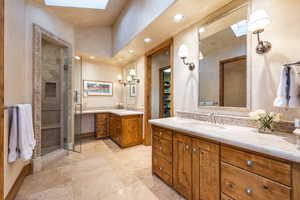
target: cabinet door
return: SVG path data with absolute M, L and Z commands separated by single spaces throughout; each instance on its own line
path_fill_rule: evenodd
M 125 147 L 136 145 L 142 143 L 142 120 L 141 116 L 137 115 L 138 116 L 134 116 L 124 117 L 122 120 L 122 134 L 123 132 L 122 138 L 122 142 L 123 146 L 127 146 Z
M 109 133 L 110 137 L 114 140 L 115 138 L 115 131 L 116 133 L 115 128 L 115 121 L 112 114 L 111 116 L 110 114 L 109 123 Z
M 219 145 L 201 140 L 197 139 L 193 139 L 192 143 L 193 149 L 192 148 L 193 153 L 192 157 L 193 163 L 192 169 L 193 179 L 193 200 L 220 200 L 220 182 L 219 149 Z
M 179 133 L 175 133 L 173 140 L 173 183 L 174 189 L 175 189 L 181 194 L 188 199 L 191 199 L 192 195 L 192 150 L 191 152 L 192 146 L 192 140 L 191 138 Z
M 108 115 L 106 114 L 96 114 L 95 127 L 96 125 L 96 138 L 103 138 L 108 136 L 108 122 L 107 124 L 108 120 Z

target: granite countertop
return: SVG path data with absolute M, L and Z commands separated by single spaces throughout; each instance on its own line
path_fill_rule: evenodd
M 84 110 L 83 109 L 82 114 L 86 114 L 101 113 L 108 113 L 115 114 L 121 116 L 139 115 L 141 115 L 143 114 L 143 112 L 130 110 L 120 109 L 96 109 L 94 110 Z
M 260 133 L 254 128 L 235 126 L 225 125 L 211 124 L 207 122 L 197 120 L 174 117 L 172 118 L 168 118 L 151 120 L 149 121 L 151 124 L 170 129 L 177 131 L 184 132 L 188 134 L 205 138 L 210 139 L 226 144 L 232 145 L 259 152 L 273 156 L 300 163 L 300 150 L 296 144 L 297 140 L 296 136 L 292 134 L 282 133 L 264 134 Z

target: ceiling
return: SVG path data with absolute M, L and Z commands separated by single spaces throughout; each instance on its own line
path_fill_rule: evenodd
M 28 3 L 34 4 L 42 7 L 51 12 L 55 15 L 72 24 L 77 27 L 81 27 L 102 26 L 111 26 L 115 21 L 120 14 L 124 7 L 127 1 L 128 0 L 110 0 L 105 10 L 90 9 L 78 8 L 56 7 L 50 6 L 46 6 L 44 2 L 44 0 L 27 0 Z

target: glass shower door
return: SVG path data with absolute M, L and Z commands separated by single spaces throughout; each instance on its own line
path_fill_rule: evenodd
M 82 64 L 81 60 L 74 59 L 72 67 L 68 67 L 65 63 L 65 69 L 69 73 L 64 73 L 65 75 L 64 79 L 70 81 L 66 81 L 64 86 L 65 90 L 64 115 L 65 123 L 69 124 L 64 126 L 67 128 L 64 131 L 64 148 L 67 150 L 77 152 L 81 152 L 82 117 Z
M 83 92 L 82 85 L 82 60 L 80 60 L 74 59 L 73 74 L 73 81 L 74 101 L 74 115 L 73 113 L 74 121 L 74 138 L 73 151 L 77 152 L 81 152 L 81 143 L 82 123 L 82 90 Z

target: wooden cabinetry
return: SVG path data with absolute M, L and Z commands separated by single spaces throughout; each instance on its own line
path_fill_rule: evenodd
M 95 121 L 96 137 L 97 139 L 104 138 L 109 136 L 109 114 L 107 113 L 97 113 L 95 117 Z
M 193 138 L 192 143 L 192 164 L 193 162 L 192 170 L 193 184 L 192 182 L 193 188 L 193 198 L 191 199 L 198 200 L 220 200 L 220 182 L 219 184 L 220 176 L 220 166 L 219 151 L 220 149 L 218 144 L 216 144 L 202 140 Z
M 142 143 L 142 115 L 141 115 L 119 116 L 114 114 L 110 114 L 109 121 L 109 128 L 110 136 L 114 142 L 115 142 L 122 147 L 127 147 L 136 145 Z
M 174 152 L 173 153 L 173 185 L 174 189 L 184 196 L 185 198 L 190 199 L 191 199 L 192 193 L 192 150 L 191 152 L 192 146 L 192 139 L 189 137 L 179 133 L 175 133 L 174 135 L 173 148 Z
M 241 150 L 237 147 L 233 147 L 204 139 L 184 133 L 176 132 L 155 126 L 152 126 L 153 146 L 152 151 L 153 159 L 153 172 L 170 185 L 179 193 L 189 200 L 289 200 L 300 200 L 300 165 L 295 163 L 251 151 Z
M 171 176 L 173 179 L 173 188 L 187 199 L 202 200 L 220 200 L 220 186 L 219 182 L 220 178 L 219 171 L 219 145 L 195 138 L 176 132 L 172 136 L 172 131 L 153 126 L 152 128 L 153 142 L 153 172 L 170 185 L 170 170 L 174 169 Z
M 164 129 L 156 127 L 153 127 L 152 134 L 153 132 L 153 137 L 152 139 L 153 143 L 152 150 L 153 148 L 152 159 L 153 166 L 152 168 L 153 172 L 157 175 L 168 184 L 172 186 L 173 180 L 173 134 L 171 131 Z

